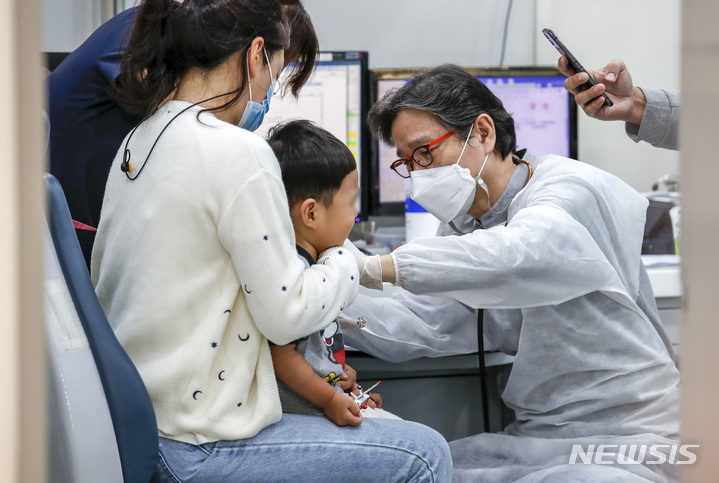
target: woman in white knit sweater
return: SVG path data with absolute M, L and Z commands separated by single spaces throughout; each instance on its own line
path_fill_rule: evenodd
M 283 65 L 294 61 L 290 84 L 296 93 L 312 73 L 317 43 L 312 25 L 298 0 L 186 0 L 181 5 L 170 0 L 145 0 L 140 9 L 114 94 L 122 107 L 147 119 L 126 137 L 111 167 L 92 262 L 92 277 L 100 300 L 119 339 L 143 378 L 155 408 L 160 434 L 159 479 L 169 481 L 325 481 L 339 476 L 344 481 L 449 481 L 452 467 L 446 442 L 430 428 L 403 421 L 366 421 L 358 428 L 339 428 L 323 418 L 282 414 L 268 343 L 284 344 L 328 326 L 338 307 L 350 304 L 356 295 L 358 275 L 355 259 L 338 247 L 323 252 L 319 263 L 307 269 L 296 256 L 294 236 L 279 166 L 268 144 L 252 132 L 261 122 Z

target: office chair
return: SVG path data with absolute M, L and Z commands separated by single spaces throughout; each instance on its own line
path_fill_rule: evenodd
M 117 340 L 96 296 L 79 244 L 61 185 L 51 174 L 45 174 L 48 197 L 47 219 L 49 228 L 45 237 L 45 302 L 48 333 L 49 393 L 49 425 L 50 429 L 49 464 L 50 482 L 117 482 L 150 483 L 158 463 L 158 433 L 154 411 L 147 391 L 137 370 Z

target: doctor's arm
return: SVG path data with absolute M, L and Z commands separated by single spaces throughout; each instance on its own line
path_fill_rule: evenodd
M 347 345 L 390 362 L 401 362 L 422 357 L 451 356 L 476 352 L 478 347 L 477 332 L 477 311 L 449 298 L 424 295 L 415 295 L 395 286 L 389 295 L 371 296 L 367 293 L 360 292 L 355 300 L 343 313 L 351 318 L 362 317 L 366 320 L 366 328 L 343 331 L 343 336 Z
M 508 226 L 476 231 L 467 235 L 429 238 L 416 240 L 397 249 L 391 255 L 392 266 L 388 260 L 383 266 L 393 272 L 396 278 L 395 284 L 413 293 L 449 297 L 473 307 L 494 308 L 521 308 L 560 303 L 601 288 L 613 275 L 613 269 L 586 228 L 564 211 L 551 205 L 536 205 L 519 210 Z M 383 279 L 390 279 L 383 271 Z

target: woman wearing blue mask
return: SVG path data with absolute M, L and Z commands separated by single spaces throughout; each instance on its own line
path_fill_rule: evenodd
M 168 0 L 145 0 L 140 7 L 114 94 L 123 109 L 147 118 L 124 139 L 111 167 L 91 263 L 93 284 L 116 335 L 142 376 L 154 405 L 160 436 L 159 480 L 164 481 L 329 481 L 339 476 L 345 481 L 448 481 L 451 468 L 448 445 L 436 431 L 410 422 L 364 421 L 358 428 L 340 428 L 324 418 L 282 414 L 268 343 L 286 344 L 328 326 L 336 312 L 324 308 L 349 305 L 356 295 L 358 274 L 355 260 L 340 248 L 331 248 L 321 255 L 323 262 L 306 269 L 296 255 L 294 234 L 279 165 L 267 142 L 251 132 L 261 124 L 279 75 L 287 59 L 296 59 L 289 81 L 297 93 L 311 73 L 318 44 L 310 22 L 296 22 L 305 13 L 299 1 L 255 0 L 185 0 L 181 5 Z M 371 467 L 356 463 L 372 461 Z

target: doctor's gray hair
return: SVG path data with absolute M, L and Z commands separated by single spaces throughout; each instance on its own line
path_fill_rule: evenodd
M 412 109 L 428 112 L 433 115 L 438 122 L 449 130 L 456 130 L 459 137 L 463 139 L 467 138 L 471 126 L 480 114 L 487 114 L 493 119 L 496 132 L 496 144 L 495 149 L 504 158 L 516 150 L 516 137 L 513 118 L 505 109 L 501 101 L 479 80 L 456 65 L 446 64 L 417 75 L 401 88 L 390 91 L 372 107 L 369 113 L 368 121 L 373 134 L 390 145 L 394 145 L 391 132 L 393 122 L 401 111 Z

